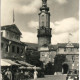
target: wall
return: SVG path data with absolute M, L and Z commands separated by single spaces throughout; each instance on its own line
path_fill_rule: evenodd
M 57 50 L 57 54 L 78 54 L 79 52 L 79 48 L 58 48 Z
M 2 43 L 4 44 L 2 49 L 1 50 L 1 54 L 2 52 L 1 57 L 4 58 L 20 58 L 26 54 L 24 54 L 25 52 L 25 46 L 22 44 L 17 42 L 13 42 L 13 40 L 9 45 L 9 40 L 2 39 L 1 42 Z M 12 46 L 15 46 L 15 51 L 13 53 L 12 50 Z M 8 53 L 6 50 L 6 45 L 8 45 Z M 19 53 L 17 53 L 17 47 L 19 47 Z M 20 50 L 24 49 L 23 50 L 23 51 Z
M 68 55 L 66 55 L 67 62 L 71 62 L 67 65 L 69 65 L 69 69 L 79 69 L 79 54 L 74 54 L 76 55 L 70 54 Z M 74 65 L 75 66 L 72 65 L 73 63 Z

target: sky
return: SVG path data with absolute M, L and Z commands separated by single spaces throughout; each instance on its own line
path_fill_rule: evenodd
M 22 36 L 21 41 L 25 42 L 36 43 L 38 42 L 37 34 L 37 30 L 39 27 L 39 19 L 38 12 L 39 14 L 39 9 L 42 5 L 42 0 L 1 0 L 1 25 L 8 25 L 13 24 L 13 8 L 14 10 L 14 14 L 15 22 L 14 22 L 22 33 Z M 79 41 L 79 0 L 47 0 L 47 5 L 50 9 L 51 16 L 50 17 L 50 26 L 52 29 L 52 34 L 51 43 L 54 44 L 59 43 L 63 43 L 68 42 L 69 38 L 72 43 L 78 43 Z M 69 34 L 70 33 L 73 35 L 69 36 Z

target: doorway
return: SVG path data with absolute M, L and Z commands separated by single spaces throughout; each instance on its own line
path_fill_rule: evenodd
M 63 70 L 63 74 L 67 74 L 68 70 L 69 69 L 68 64 L 63 64 L 62 68 Z

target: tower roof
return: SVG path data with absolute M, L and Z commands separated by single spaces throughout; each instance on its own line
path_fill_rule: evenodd
M 42 0 L 42 3 L 45 4 L 47 3 L 47 0 Z
M 42 0 L 42 7 L 40 8 L 41 12 L 43 10 L 45 10 L 49 11 L 49 7 L 47 7 L 47 0 Z

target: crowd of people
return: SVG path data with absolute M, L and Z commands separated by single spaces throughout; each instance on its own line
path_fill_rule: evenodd
M 37 78 L 37 75 L 38 73 L 35 69 L 33 73 L 30 73 L 30 71 L 28 71 L 24 70 L 26 71 L 20 70 L 17 69 L 15 72 L 11 71 L 8 67 L 6 70 L 2 70 L 1 72 L 1 76 L 2 80 L 27 80 L 31 78 L 31 77 L 35 79 L 34 80 L 38 79 Z

